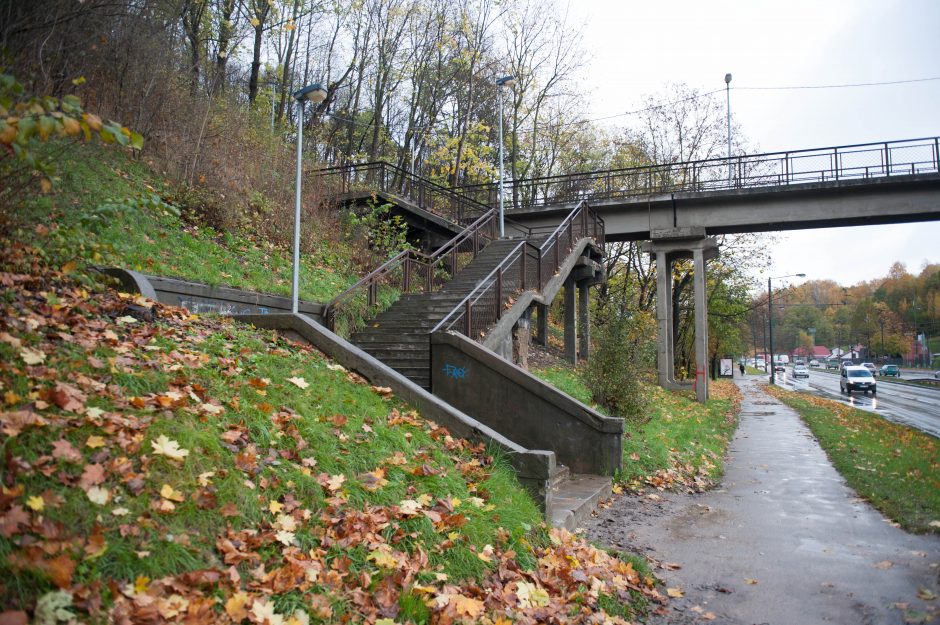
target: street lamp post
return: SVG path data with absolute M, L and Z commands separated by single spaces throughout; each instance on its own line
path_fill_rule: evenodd
M 770 382 L 771 384 L 775 384 L 775 372 L 773 346 L 773 334 L 772 327 L 773 319 L 772 288 L 772 279 L 781 279 L 791 277 L 805 277 L 805 273 L 800 273 L 774 277 L 768 277 L 768 305 L 769 321 L 768 325 L 769 335 L 770 367 L 771 367 Z
M 316 104 L 323 102 L 327 96 L 327 90 L 319 83 L 314 83 L 295 92 L 293 96 L 298 103 L 297 140 L 295 194 L 295 205 L 293 250 L 292 287 L 292 313 L 297 314 L 299 306 L 299 265 L 300 243 L 301 198 L 302 176 L 302 153 L 304 114 L 304 103 L 308 100 Z
M 507 75 L 496 80 L 496 84 L 498 88 L 499 116 L 499 186 L 498 190 L 499 212 L 499 234 L 500 238 L 505 237 L 504 230 L 504 158 L 503 153 L 504 149 L 503 130 L 503 87 L 512 87 L 515 83 L 515 76 Z
M 732 184 L 732 157 L 731 134 L 730 105 L 730 83 L 732 79 L 732 74 L 727 72 L 724 79 L 726 84 L 726 100 L 727 122 L 727 137 L 728 159 L 728 181 L 730 187 Z

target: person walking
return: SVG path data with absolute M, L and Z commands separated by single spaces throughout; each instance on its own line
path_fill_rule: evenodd
M 739 368 L 741 376 L 744 377 L 745 373 L 745 365 L 743 362 L 739 362 Z

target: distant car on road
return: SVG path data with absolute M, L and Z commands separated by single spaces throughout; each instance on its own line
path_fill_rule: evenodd
M 887 364 L 882 366 L 878 375 L 888 377 L 886 376 L 900 377 L 901 373 L 900 368 L 896 365 Z
M 933 377 L 936 379 L 940 379 L 940 371 L 936 371 Z
M 876 382 L 871 372 L 866 368 L 862 366 L 846 366 L 842 368 L 840 376 L 840 392 L 850 394 L 854 390 L 861 390 L 867 395 L 870 390 L 873 396 L 876 394 Z
M 774 371 L 777 372 L 785 372 L 785 367 L 784 363 L 780 362 L 777 362 L 774 366 Z
M 870 362 L 864 362 L 860 365 L 866 368 L 874 375 L 876 368 L 874 364 Z
M 813 359 L 809 361 L 809 366 L 812 367 L 819 367 L 820 365 L 819 361 L 815 359 Z
M 809 371 L 806 366 L 801 364 L 796 364 L 793 369 L 793 377 L 804 377 L 809 378 Z
M 840 369 L 840 363 L 839 359 L 835 358 L 831 358 L 826 361 L 826 369 Z

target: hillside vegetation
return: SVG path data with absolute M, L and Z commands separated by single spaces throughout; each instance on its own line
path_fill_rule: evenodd
M 8 619 L 32 617 L 43 623 L 85 619 L 124 622 L 258 623 L 353 622 L 599 622 L 607 609 L 613 623 L 660 598 L 647 574 L 565 532 L 545 530 L 533 501 L 518 485 L 504 460 L 449 434 L 392 397 L 388 389 L 372 387 L 311 348 L 219 318 L 191 316 L 183 310 L 84 286 L 76 272 L 46 266 L 37 249 L 5 240 L 0 281 L 3 285 L 0 329 L 0 388 L 5 406 L 0 414 L 0 449 L 6 459 L 0 509 L 0 596 Z

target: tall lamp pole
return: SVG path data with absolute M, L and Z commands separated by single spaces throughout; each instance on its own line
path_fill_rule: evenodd
M 726 84 L 726 100 L 727 122 L 727 137 L 728 159 L 728 181 L 730 187 L 732 184 L 732 155 L 731 132 L 730 107 L 730 83 L 732 79 L 732 74 L 727 72 L 724 79 Z
M 299 267 L 300 245 L 301 195 L 302 179 L 302 154 L 304 115 L 304 103 L 309 100 L 315 104 L 323 102 L 327 96 L 327 91 L 319 82 L 304 87 L 293 94 L 298 103 L 297 144 L 296 163 L 295 200 L 292 282 L 292 313 L 297 314 L 299 306 Z
M 768 277 L 768 302 L 769 324 L 768 322 L 769 336 L 770 366 L 771 367 L 770 382 L 771 384 L 775 384 L 775 372 L 773 346 L 773 333 L 772 329 L 773 319 L 772 288 L 772 279 L 781 279 L 791 277 L 805 277 L 805 273 L 799 273 L 775 277 Z
M 512 87 L 515 83 L 515 76 L 508 75 L 495 80 L 498 87 L 499 117 L 499 185 L 498 190 L 499 212 L 499 235 L 501 239 L 505 236 L 504 231 L 504 158 L 503 154 L 504 150 L 503 129 L 503 87 Z

